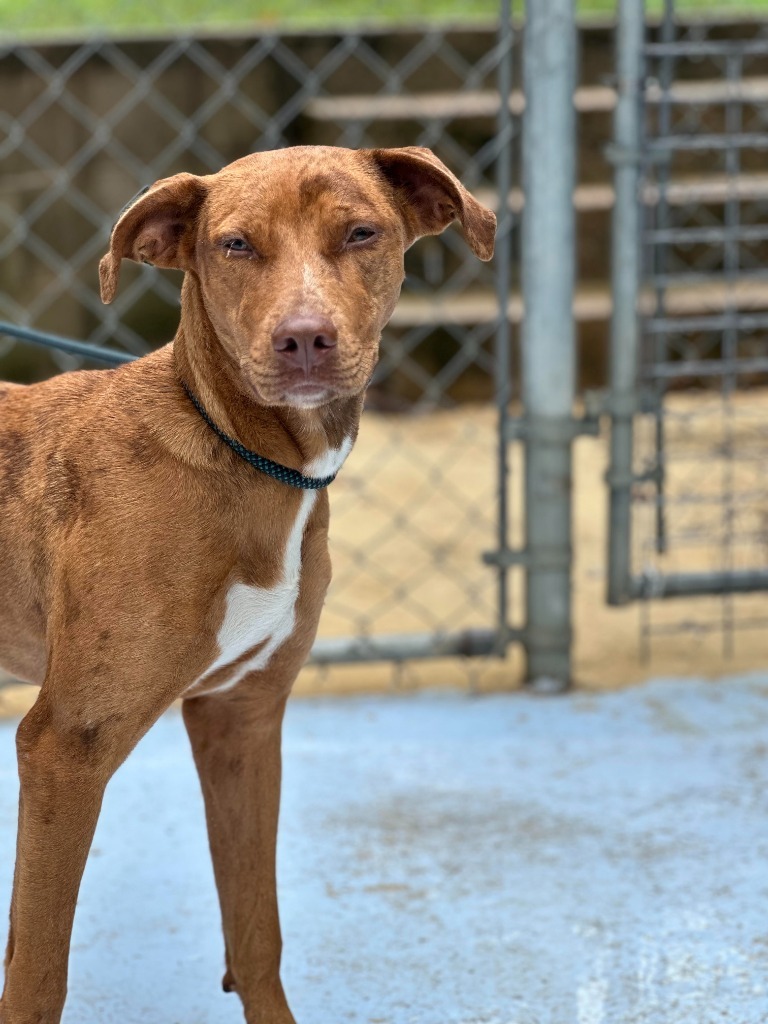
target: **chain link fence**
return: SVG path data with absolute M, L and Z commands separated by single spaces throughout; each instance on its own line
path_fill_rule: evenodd
M 496 23 L 470 26 L 230 36 L 174 33 L 173 38 L 92 38 L 84 42 L 5 42 L 0 49 L 3 107 L 0 117 L 0 154 L 5 172 L 0 192 L 0 318 L 140 355 L 174 337 L 181 275 L 130 264 L 115 302 L 106 308 L 99 300 L 97 270 L 115 216 L 127 199 L 148 183 L 182 170 L 208 174 L 247 152 L 298 144 L 369 146 L 423 145 L 431 147 L 469 188 L 490 204 L 496 204 L 495 171 L 501 144 L 497 82 L 500 62 L 511 60 L 509 40 L 500 42 Z M 322 624 L 323 637 L 402 637 L 406 651 L 419 652 L 414 636 L 440 637 L 495 627 L 499 614 L 497 572 L 482 564 L 482 553 L 495 545 L 498 527 L 497 416 L 488 403 L 495 393 L 493 346 L 499 319 L 493 272 L 474 258 L 455 229 L 438 238 L 425 239 L 407 254 L 407 284 L 385 336 L 358 447 L 334 487 L 332 545 L 335 576 Z M 7 338 L 0 342 L 0 376 L 29 380 L 78 366 L 78 358 L 62 353 L 43 353 Z M 345 660 L 345 648 L 332 644 L 326 661 Z M 392 664 L 380 668 L 381 679 L 392 676 Z

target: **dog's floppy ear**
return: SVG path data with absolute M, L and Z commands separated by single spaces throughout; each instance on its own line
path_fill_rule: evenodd
M 101 296 L 103 303 L 111 303 L 116 291 L 121 260 L 126 258 L 167 268 L 186 269 L 190 267 L 194 248 L 197 213 L 206 193 L 206 185 L 202 178 L 187 173 L 160 180 L 140 193 L 124 208 L 112 230 L 109 251 L 100 261 L 99 270 Z
M 454 220 L 459 220 L 470 248 L 482 261 L 490 260 L 493 255 L 496 226 L 496 215 L 477 201 L 439 159 L 429 149 L 421 147 L 406 147 L 402 148 L 368 150 L 370 157 L 393 188 L 406 225 L 408 246 L 419 236 L 439 234 Z

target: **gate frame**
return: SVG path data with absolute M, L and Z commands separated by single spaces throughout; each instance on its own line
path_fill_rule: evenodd
M 614 165 L 615 202 L 612 223 L 612 292 L 613 308 L 611 320 L 609 390 L 599 407 L 611 417 L 610 459 L 607 480 L 609 488 L 608 582 L 606 599 L 610 605 L 623 605 L 637 599 L 748 593 L 768 590 L 768 570 L 737 570 L 689 573 L 654 574 L 653 578 L 632 573 L 632 486 L 653 479 L 661 495 L 664 481 L 659 468 L 645 474 L 634 473 L 634 416 L 640 412 L 657 411 L 663 396 L 643 394 L 638 382 L 642 334 L 639 306 L 642 277 L 643 211 L 641 191 L 643 165 L 649 159 L 642 146 L 644 115 L 644 55 L 673 55 L 678 51 L 674 39 L 674 0 L 664 1 L 663 36 L 661 43 L 647 44 L 645 37 L 645 0 L 619 0 L 618 9 L 616 66 L 618 99 L 614 117 L 614 138 L 607 155 Z M 668 89 L 670 82 L 662 82 L 662 89 Z

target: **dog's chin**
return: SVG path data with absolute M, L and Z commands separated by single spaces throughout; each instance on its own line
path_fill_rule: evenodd
M 318 408 L 331 402 L 343 394 L 337 389 L 316 383 L 308 382 L 289 386 L 278 389 L 271 387 L 260 387 L 252 381 L 248 381 L 250 391 L 254 399 L 261 405 L 269 407 L 286 407 L 305 410 Z
M 303 382 L 296 384 L 275 386 L 274 382 L 264 384 L 255 380 L 252 375 L 246 372 L 244 376 L 244 381 L 251 396 L 258 404 L 268 407 L 283 407 L 287 406 L 304 409 L 316 408 L 332 400 L 335 396 L 327 386 L 314 382 Z
M 329 403 L 338 397 L 336 390 L 317 384 L 308 383 L 294 386 L 286 390 L 277 404 L 298 409 L 314 409 Z

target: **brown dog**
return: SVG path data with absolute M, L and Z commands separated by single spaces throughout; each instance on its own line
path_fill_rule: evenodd
M 21 793 L 17 855 L 0 1024 L 56 1024 L 65 1001 L 69 943 L 79 885 L 106 783 L 158 715 L 180 696 L 202 786 L 225 939 L 225 989 L 239 992 L 249 1024 L 291 1024 L 279 974 L 281 944 L 275 886 L 275 850 L 280 781 L 280 732 L 286 698 L 312 643 L 331 572 L 327 550 L 328 500 L 324 485 L 340 469 L 356 437 L 365 389 L 376 363 L 380 334 L 396 304 L 403 276 L 403 252 L 418 236 L 438 233 L 457 218 L 473 251 L 484 261 L 492 256 L 495 220 L 427 149 L 359 150 L 300 148 L 248 156 L 207 177 L 180 174 L 156 183 L 123 211 L 100 267 L 102 298 L 112 301 L 123 257 L 185 270 L 180 325 L 173 344 L 117 370 L 68 373 L 35 386 L 0 386 L 0 665 L 43 688 L 17 733 Z M 244 461 L 244 448 L 278 464 L 261 472 Z M 221 432 L 244 447 L 234 451 Z

